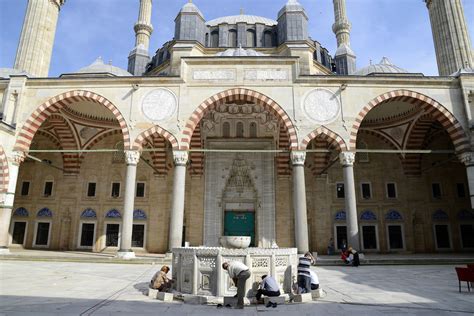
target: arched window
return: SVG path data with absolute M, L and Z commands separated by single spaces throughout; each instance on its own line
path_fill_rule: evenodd
M 125 163 L 125 157 L 124 146 L 124 142 L 122 141 L 115 143 L 114 149 L 119 151 L 114 152 L 113 155 L 112 162 L 115 163 Z
M 217 30 L 215 30 L 211 32 L 210 47 L 219 47 L 219 31 Z
M 247 47 L 256 47 L 256 34 L 254 30 L 247 30 Z
M 399 220 L 403 220 L 402 215 L 396 210 L 389 210 L 389 211 L 386 216 L 386 220 L 395 221 Z
M 51 210 L 47 208 L 42 208 L 42 209 L 38 211 L 37 216 L 38 217 L 52 217 L 53 215 Z
M 433 221 L 445 221 L 449 220 L 449 217 L 447 213 L 440 209 L 440 210 L 435 211 L 432 216 Z
M 81 215 L 81 218 L 97 218 L 96 212 L 92 209 L 90 208 L 88 208 L 84 210 Z
M 133 214 L 133 218 L 136 220 L 146 220 L 147 218 L 146 214 L 143 210 L 139 209 L 135 210 L 134 210 Z
M 256 138 L 257 136 L 257 126 L 255 122 L 251 122 L 250 125 L 250 137 L 252 138 Z
M 20 217 L 28 217 L 29 215 L 29 213 L 25 208 L 21 207 L 19 208 L 17 208 L 13 214 L 13 216 Z
M 230 123 L 228 122 L 224 122 L 223 125 L 223 137 L 225 138 L 229 138 L 230 136 Z
M 237 31 L 235 30 L 229 30 L 228 37 L 228 46 L 231 47 L 237 47 Z
M 236 125 L 236 137 L 241 138 L 245 137 L 244 136 L 244 126 L 242 122 L 238 122 Z
M 120 212 L 119 211 L 115 209 L 112 209 L 107 212 L 105 217 L 108 218 L 120 218 L 122 217 Z
M 338 221 L 345 221 L 346 219 L 346 212 L 344 210 L 340 210 L 342 211 L 337 212 L 335 216 L 335 220 Z
M 369 221 L 373 221 L 377 220 L 375 213 L 370 210 L 365 210 L 361 215 L 360 219 L 363 220 Z
M 273 35 L 271 31 L 267 30 L 268 31 L 265 31 L 263 36 L 264 40 L 263 46 L 268 48 L 271 47 L 275 46 L 274 43 L 273 39 Z

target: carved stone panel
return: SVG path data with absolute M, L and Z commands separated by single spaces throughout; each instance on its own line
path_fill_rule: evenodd
M 236 80 L 236 74 L 235 70 L 231 69 L 224 69 L 222 70 L 194 70 L 193 73 L 193 79 L 196 80 L 225 80 L 232 81 Z
M 340 103 L 338 97 L 332 92 L 328 90 L 324 89 L 314 89 L 306 96 L 303 102 L 303 110 L 306 116 L 317 123 L 321 124 L 325 124 L 329 123 L 333 121 L 338 117 L 340 110 Z
M 149 119 L 153 121 L 163 121 L 167 120 L 171 118 L 175 112 L 177 107 L 177 99 L 174 93 L 167 89 L 160 88 L 152 91 L 145 96 L 142 102 L 142 110 L 144 115 Z
M 249 70 L 245 70 L 244 80 L 255 81 L 283 81 L 288 80 L 289 76 L 287 70 L 277 69 L 247 69 Z

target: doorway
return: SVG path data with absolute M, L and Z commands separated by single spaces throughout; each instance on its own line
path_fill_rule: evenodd
M 251 242 L 250 246 L 255 246 L 255 212 L 249 211 L 243 211 L 225 210 L 224 227 L 224 236 L 247 236 L 251 237 Z
M 21 221 L 15 221 L 13 225 L 12 240 L 12 244 L 15 245 L 24 245 L 26 234 L 26 232 L 27 222 Z
M 451 244 L 449 226 L 446 224 L 435 224 L 434 227 L 435 239 L 436 249 L 441 250 L 447 249 L 451 249 Z

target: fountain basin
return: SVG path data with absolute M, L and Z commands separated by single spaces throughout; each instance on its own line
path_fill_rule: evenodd
M 221 244 L 224 248 L 239 249 L 245 249 L 249 247 L 251 242 L 251 237 L 245 236 L 223 236 L 219 238 L 220 245 Z
M 222 262 L 239 261 L 250 267 L 251 276 L 246 282 L 247 297 L 252 297 L 255 293 L 257 285 L 261 282 L 261 275 L 271 275 L 276 279 L 282 293 L 290 293 L 292 284 L 296 281 L 296 269 L 298 254 L 296 248 L 257 248 L 235 249 L 212 247 L 189 247 L 172 249 L 173 256 L 172 267 L 172 274 L 175 281 L 174 286 L 176 290 L 184 294 L 190 295 L 222 298 L 236 295 L 236 289 L 227 272 L 222 269 Z

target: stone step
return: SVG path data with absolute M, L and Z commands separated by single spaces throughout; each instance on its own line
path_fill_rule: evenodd
M 306 293 L 302 294 L 298 294 L 293 297 L 293 302 L 298 303 L 303 303 L 312 302 L 313 298 L 312 297 L 312 293 Z
M 173 302 L 174 298 L 174 295 L 172 293 L 160 292 L 159 292 L 157 297 L 158 299 L 158 300 L 166 302 Z

